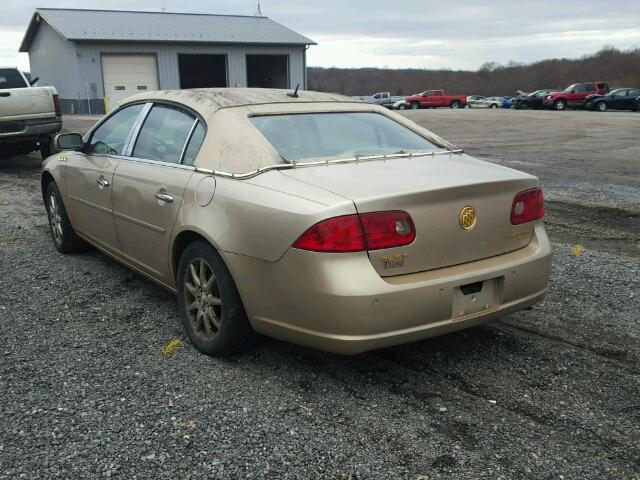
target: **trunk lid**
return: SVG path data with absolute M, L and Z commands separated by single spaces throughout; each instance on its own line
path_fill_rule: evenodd
M 368 252 L 372 265 L 381 276 L 399 275 L 460 264 L 498 255 L 522 248 L 531 241 L 534 223 L 515 226 L 511 224 L 510 216 L 513 199 L 518 192 L 537 187 L 537 177 L 460 154 L 418 158 L 331 165 L 326 167 L 299 168 L 281 171 L 284 175 L 324 189 L 352 200 L 360 213 L 394 210 L 404 210 L 412 216 L 416 231 L 416 240 L 408 246 Z M 461 227 L 460 214 L 465 207 L 473 207 L 477 221 L 472 229 L 466 230 Z
M 39 88 L 26 88 L 4 89 L 0 90 L 0 121 L 16 121 L 43 118 L 55 117 L 55 109 L 52 92 L 49 88 L 41 87 Z

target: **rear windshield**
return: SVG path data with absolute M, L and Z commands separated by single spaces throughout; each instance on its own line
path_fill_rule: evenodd
M 358 112 L 348 113 L 333 113 L 287 114 L 258 116 L 250 117 L 253 123 L 285 160 L 290 161 L 328 157 L 346 158 L 358 156 L 430 151 L 440 148 L 421 136 L 397 122 L 381 114 L 368 112 Z
M 0 69 L 0 89 L 4 89 L 23 88 L 27 87 L 27 85 L 22 77 L 16 69 Z

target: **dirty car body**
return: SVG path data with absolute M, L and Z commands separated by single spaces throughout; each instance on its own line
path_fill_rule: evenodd
M 65 150 L 50 157 L 44 164 L 42 185 L 55 239 L 60 217 L 48 196 L 55 182 L 74 234 L 178 295 L 187 332 L 198 349 L 211 354 L 234 352 L 243 339 L 234 336 L 223 349 L 209 349 L 202 338 L 215 340 L 236 323 L 241 310 L 251 331 L 326 351 L 351 354 L 455 331 L 531 306 L 544 297 L 550 272 L 550 246 L 542 222 L 542 193 L 534 176 L 472 158 L 424 128 L 385 108 L 337 95 L 301 91 L 295 99 L 282 90 L 236 89 L 207 89 L 199 90 L 151 92 L 132 97 L 86 135 L 81 150 Z M 210 270 L 193 260 L 203 248 Z M 221 283 L 221 287 L 204 294 L 205 285 Z M 189 271 L 195 264 L 205 272 Z

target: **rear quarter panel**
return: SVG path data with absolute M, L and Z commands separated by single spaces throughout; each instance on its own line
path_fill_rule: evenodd
M 210 202 L 202 207 L 200 183 L 206 175 L 200 172 L 193 175 L 184 194 L 182 207 L 179 213 L 173 235 L 174 239 L 183 231 L 193 231 L 205 237 L 218 250 L 257 258 L 268 261 L 277 261 L 304 231 L 319 221 L 328 217 L 357 213 L 352 201 L 318 188 L 288 178 L 276 171 L 271 171 L 248 180 L 238 180 L 215 176 L 215 192 Z

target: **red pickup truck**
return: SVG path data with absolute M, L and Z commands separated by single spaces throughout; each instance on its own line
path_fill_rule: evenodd
M 405 100 L 405 104 L 406 108 L 416 109 L 421 108 L 435 108 L 440 107 L 463 108 L 467 105 L 466 96 L 458 95 L 446 95 L 444 90 L 428 90 L 419 94 L 408 97 Z
M 551 93 L 543 99 L 543 108 L 552 108 L 560 111 L 564 110 L 568 107 L 580 107 L 584 105 L 586 97 L 592 94 L 604 95 L 609 92 L 609 85 L 605 82 L 586 82 L 573 84 L 562 91 Z

